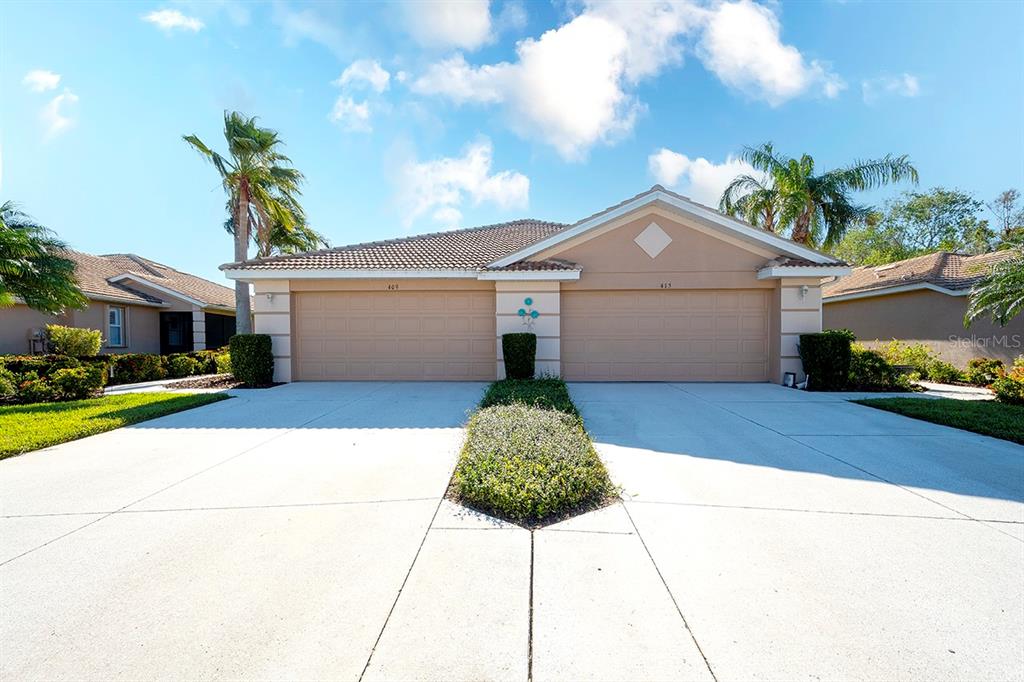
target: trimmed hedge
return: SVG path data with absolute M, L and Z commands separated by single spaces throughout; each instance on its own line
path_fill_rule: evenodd
M 1016 379 L 1011 376 L 1001 376 L 992 383 L 991 387 L 998 401 L 1004 403 L 1012 405 L 1024 405 L 1024 380 Z
M 565 382 L 557 377 L 531 380 L 522 380 L 508 379 L 492 383 L 486 391 L 480 405 L 480 409 L 498 405 L 518 404 L 547 409 L 551 409 L 575 416 L 579 416 L 576 408 L 572 401 Z
M 829 391 L 842 390 L 847 386 L 850 370 L 852 355 L 851 347 L 855 337 L 849 330 L 827 330 L 819 333 L 801 334 L 798 348 L 804 371 L 809 377 L 807 390 L 818 391 Z
M 531 379 L 535 373 L 535 365 L 537 338 L 534 333 L 526 333 L 507 333 L 502 335 L 502 354 L 505 367 L 506 377 L 512 379 Z
M 110 361 L 112 370 L 109 385 L 116 385 L 160 380 L 166 378 L 167 373 L 160 356 L 151 354 L 119 354 L 108 356 Z
M 274 363 L 270 336 L 265 334 L 240 334 L 231 337 L 229 342 L 232 372 L 236 379 L 248 386 L 265 386 L 273 383 Z
M 46 335 L 53 352 L 57 354 L 75 357 L 93 356 L 98 355 L 102 341 L 100 330 L 62 326 L 50 324 L 46 326 Z
M 539 524 L 593 508 L 615 494 L 615 489 L 579 418 L 559 411 L 518 404 L 489 406 L 476 412 L 468 422 L 466 440 L 453 476 L 454 491 L 459 501 L 489 514 L 527 525 Z
M 852 353 L 848 384 L 849 388 L 856 390 L 871 391 L 901 390 L 908 391 L 913 389 L 908 377 L 895 368 L 881 353 L 864 348 L 856 343 L 852 349 Z
M 0 356 L 0 403 L 33 403 L 83 399 L 99 393 L 107 380 L 107 366 L 105 362 L 88 359 L 79 359 L 63 356 Z

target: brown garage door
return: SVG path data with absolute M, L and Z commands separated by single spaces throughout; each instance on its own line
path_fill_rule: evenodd
M 766 381 L 768 373 L 768 292 L 759 290 L 669 290 L 665 291 L 563 291 L 561 298 L 561 353 L 563 374 L 566 379 L 580 381 Z
M 381 292 L 302 292 L 294 295 L 295 367 L 297 380 L 494 380 L 496 369 L 495 297 L 492 291 L 423 291 Z

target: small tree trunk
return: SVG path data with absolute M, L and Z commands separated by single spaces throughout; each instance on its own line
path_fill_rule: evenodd
M 234 256 L 237 263 L 248 259 L 249 215 L 249 190 L 247 182 L 243 179 L 239 187 L 238 196 L 238 204 L 236 208 Z M 247 334 L 252 333 L 250 294 L 250 284 L 236 279 L 235 284 L 236 316 L 236 332 L 240 334 Z
M 810 224 L 810 216 L 805 214 L 798 217 L 794 224 L 794 228 L 791 237 L 792 240 L 798 243 L 807 244 L 810 238 L 810 232 L 809 228 Z

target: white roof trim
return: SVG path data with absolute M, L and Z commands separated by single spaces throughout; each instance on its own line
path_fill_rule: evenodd
M 884 287 L 870 290 L 830 296 L 823 294 L 823 303 L 829 303 L 888 295 L 898 293 L 923 290 L 929 290 L 951 296 L 965 296 L 970 294 L 971 289 L 954 290 L 925 282 Z
M 479 273 L 475 270 L 441 270 L 419 269 L 352 269 L 337 268 L 333 269 L 292 269 L 288 270 L 260 269 L 233 269 L 223 271 L 229 279 L 247 281 L 251 280 L 302 279 L 387 279 L 410 278 L 477 278 Z
M 83 292 L 87 298 L 101 302 L 135 306 L 162 307 L 169 307 L 168 303 L 156 303 L 138 299 L 133 299 L 129 300 L 121 298 Z
M 756 275 L 759 280 L 778 278 L 797 277 L 840 277 L 849 275 L 852 271 L 851 267 L 843 265 L 820 265 L 816 266 L 769 266 L 761 268 Z
M 545 280 L 549 281 L 556 280 L 578 280 L 582 271 L 576 270 L 549 270 L 547 271 L 486 271 L 479 274 L 478 279 L 483 280 Z
M 747 239 L 761 244 L 784 254 L 805 259 L 824 264 L 832 263 L 828 257 L 772 234 L 760 231 L 710 209 L 688 201 L 680 199 L 662 190 L 653 190 L 613 209 L 601 213 L 570 228 L 491 263 L 488 267 L 504 267 L 552 247 L 652 203 L 659 201 L 677 209 L 682 213 L 695 216 Z
M 128 273 L 108 278 L 107 282 L 117 282 L 125 280 L 137 281 L 144 286 L 148 287 L 191 304 L 203 307 L 211 304 L 188 296 L 180 292 L 158 284 L 140 276 L 131 273 Z

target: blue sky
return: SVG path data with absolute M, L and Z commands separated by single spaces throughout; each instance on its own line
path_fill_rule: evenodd
M 180 140 L 189 132 L 222 149 L 222 111 L 240 109 L 279 131 L 295 164 L 308 177 L 303 201 L 313 225 L 338 245 L 529 216 L 570 222 L 660 182 L 711 204 L 717 191 L 742 166 L 733 158 L 743 145 L 772 140 L 785 153 L 811 153 L 822 168 L 888 153 L 907 153 L 920 170 L 922 187 L 954 186 L 987 200 L 1008 187 L 1024 187 L 1024 4 L 1009 2 L 781 2 L 552 3 L 480 0 L 455 3 L 330 4 L 209 2 L 127 3 L 7 3 L 0 6 L 0 200 L 13 199 L 76 248 L 92 253 L 133 252 L 218 280 L 217 266 L 231 258 L 231 239 L 221 229 L 225 201 L 214 171 Z M 878 203 L 902 189 L 891 188 L 864 198 Z

